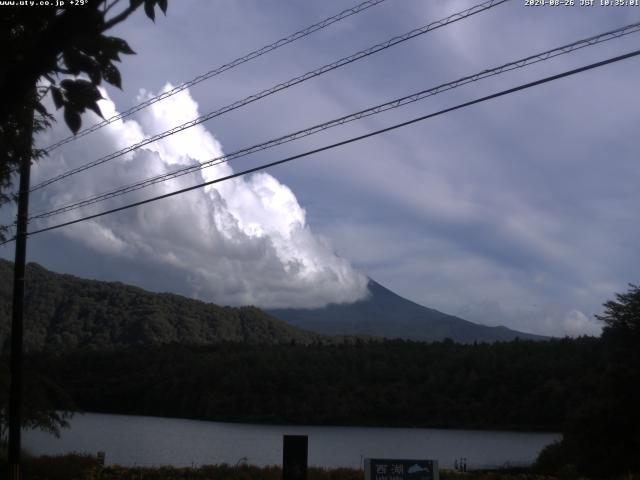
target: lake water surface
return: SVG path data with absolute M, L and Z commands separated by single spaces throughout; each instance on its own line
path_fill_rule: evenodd
M 360 468 L 363 457 L 392 458 L 419 458 L 438 459 L 441 467 L 451 468 L 456 458 L 467 457 L 468 468 L 495 467 L 506 464 L 517 465 L 531 464 L 544 446 L 561 438 L 558 433 L 523 433 L 486 431 L 392 428 L 294 426 L 237 424 L 151 417 L 98 414 L 76 415 L 70 422 L 71 428 L 63 431 L 60 439 L 38 431 L 23 432 L 23 445 L 34 454 L 60 454 L 74 451 L 94 454 L 99 451 L 106 451 L 106 463 L 125 465 L 170 465 L 179 466 L 226 463 L 235 464 L 245 457 L 247 463 L 260 466 L 282 464 L 282 435 L 287 434 L 304 434 L 309 436 L 309 464 L 315 466 Z

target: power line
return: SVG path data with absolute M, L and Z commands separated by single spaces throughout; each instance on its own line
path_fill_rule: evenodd
M 640 22 L 639 22 L 584 39 L 495 67 L 472 75 L 403 97 L 345 116 L 258 144 L 193 165 L 178 169 L 171 172 L 153 177 L 79 201 L 32 215 L 29 220 L 46 218 L 110 199 L 165 181 L 198 171 L 208 167 L 228 162 L 237 158 L 293 141 L 343 124 L 403 106 L 458 87 L 470 83 L 492 76 L 547 60 L 551 58 L 626 35 L 640 31 Z
M 107 162 L 138 149 L 144 146 L 224 114 L 270 95 L 358 60 L 418 36 L 497 6 L 510 0 L 488 0 L 470 8 L 401 35 L 392 38 L 386 41 L 301 75 L 221 108 L 163 132 L 150 137 L 130 146 L 100 158 L 39 183 L 31 188 L 31 192 L 68 177 Z
M 384 0 L 368 0 L 353 7 L 344 10 L 337 14 L 305 28 L 279 40 L 220 66 L 196 77 L 168 91 L 151 98 L 121 113 L 117 114 L 94 125 L 86 128 L 49 146 L 44 150 L 48 153 L 61 146 L 95 131 L 116 121 L 127 117 L 153 104 L 176 94 L 199 83 L 261 56 L 327 27 L 335 23 L 383 2 Z
M 176 94 L 201 82 L 263 55 L 327 27 L 350 16 L 361 12 L 386 0 L 368 0 L 357 5 L 299 31 L 241 57 L 198 76 L 168 91 L 153 97 L 123 112 L 117 114 L 96 124 L 81 130 L 75 134 L 69 136 L 45 148 L 43 152 L 48 153 L 61 146 L 95 131 L 116 121 L 127 117 L 151 105 Z M 10 169 L 9 174 L 18 173 L 18 168 Z
M 7 234 L 7 235 L 11 235 L 11 238 L 7 239 L 3 240 L 5 241 L 0 242 L 0 246 L 4 245 L 13 241 L 16 239 L 17 227 L 17 221 L 12 224 L 4 225 L 1 226 L 7 230 Z M 11 229 L 12 233 L 8 232 L 9 229 Z M 30 219 L 27 219 L 27 224 L 29 220 Z
M 16 240 L 16 238 L 14 235 L 13 237 L 6 240 L 2 242 L 0 242 L 0 246 L 7 244 Z
M 184 193 L 262 170 L 308 156 L 355 142 L 387 132 L 438 116 L 470 106 L 556 80 L 640 55 L 640 50 L 636 50 L 629 53 L 591 64 L 524 84 L 448 108 L 388 127 L 326 146 L 312 150 L 276 161 L 219 178 L 148 199 L 73 220 L 29 232 L 28 236 L 60 228 L 132 208 Z

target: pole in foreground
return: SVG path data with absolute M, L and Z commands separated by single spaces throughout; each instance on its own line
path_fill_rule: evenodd
M 9 440 L 8 463 L 10 480 L 19 480 L 20 476 L 22 384 L 22 365 L 25 275 L 27 227 L 31 159 L 32 154 L 33 110 L 35 98 L 35 91 L 25 109 L 26 124 L 22 148 L 19 189 L 14 271 L 11 334 L 11 345 L 10 368 L 11 376 L 9 410 Z
M 283 440 L 283 455 L 282 476 L 283 480 L 307 480 L 308 454 L 308 435 L 284 435 Z

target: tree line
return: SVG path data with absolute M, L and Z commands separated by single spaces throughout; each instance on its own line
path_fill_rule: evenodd
M 601 338 L 556 339 L 548 341 L 516 341 L 491 343 L 459 344 L 449 340 L 432 343 L 397 340 L 329 339 L 319 336 L 278 336 L 278 342 L 219 341 L 206 345 L 181 342 L 157 344 L 118 346 L 111 344 L 108 350 L 90 348 L 32 351 L 26 359 L 27 377 L 25 398 L 35 402 L 26 408 L 31 426 L 42 426 L 54 431 L 66 423 L 66 417 L 52 417 L 47 413 L 69 410 L 163 416 L 233 422 L 531 430 L 563 432 L 562 441 L 543 450 L 538 463 L 539 469 L 552 473 L 565 469 L 600 478 L 640 471 L 640 341 L 640 287 L 631 285 L 629 291 L 604 304 L 605 312 L 599 317 L 606 324 Z M 8 371 L 0 364 L 0 384 L 7 383 Z
M 344 342 L 300 344 L 293 340 L 286 344 L 255 344 L 226 342 L 210 345 L 173 344 L 106 351 L 80 350 L 59 354 L 52 352 L 33 353 L 28 359 L 28 369 L 58 388 L 49 391 L 66 393 L 52 397 L 51 407 L 61 409 L 72 402 L 85 411 L 151 415 L 238 422 L 534 430 L 562 431 L 562 440 L 544 449 L 535 467 L 546 473 L 572 472 L 604 479 L 640 471 L 640 287 L 631 284 L 629 290 L 604 304 L 604 313 L 598 318 L 606 324 L 601 338 L 554 339 L 546 342 L 521 340 L 463 345 L 449 341 L 426 343 L 398 340 L 374 341 L 346 338 Z
M 593 366 L 601 363 L 603 354 L 601 342 L 592 338 L 544 342 L 520 341 L 491 344 L 461 345 L 448 341 L 429 344 L 399 340 L 379 342 L 359 341 L 342 345 L 253 345 L 230 343 L 206 346 L 169 345 L 110 351 L 76 351 L 65 354 L 37 353 L 29 356 L 28 365 L 32 371 L 59 386 L 84 411 L 180 417 L 218 421 L 350 425 L 361 425 L 559 431 L 568 413 L 579 407 L 589 394 L 589 386 L 600 381 Z

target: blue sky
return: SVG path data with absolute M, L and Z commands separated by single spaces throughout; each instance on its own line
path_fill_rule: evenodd
M 556 335 L 596 334 L 600 329 L 592 314 L 599 313 L 603 302 L 638 280 L 640 226 L 635 213 L 640 202 L 637 139 L 640 114 L 637 84 L 640 61 L 633 59 L 441 116 L 403 129 L 300 160 L 228 186 L 187 195 L 79 227 L 35 236 L 30 239 L 29 259 L 57 271 L 131 283 L 157 290 L 168 290 L 223 304 L 253 303 L 264 306 L 314 306 L 357 299 L 366 294 L 366 275 L 418 303 L 485 324 L 500 324 L 529 332 Z M 32 212 L 77 199 L 220 152 L 230 151 L 640 20 L 640 7 L 526 7 L 523 0 L 512 1 L 283 91 L 124 158 L 73 177 L 33 196 Z M 34 181 L 42 179 L 244 97 L 379 42 L 471 6 L 478 2 L 433 0 L 387 0 L 380 5 L 198 85 L 125 122 L 109 127 L 60 149 L 34 169 Z M 126 39 L 138 55 L 122 59 L 123 91 L 107 88 L 111 103 L 103 108 L 123 111 L 148 95 L 182 82 L 355 4 L 347 1 L 298 2 L 279 0 L 220 2 L 187 0 L 170 2 L 168 15 L 152 23 L 141 12 L 112 33 Z M 209 178 L 315 148 L 637 48 L 638 33 L 473 84 L 424 101 L 297 141 L 128 198 L 137 199 Z M 68 134 L 61 121 L 42 139 L 43 145 Z M 9 258 L 13 252 L 4 247 L 0 254 Z

